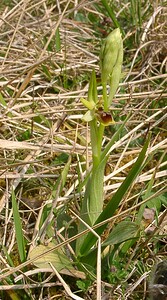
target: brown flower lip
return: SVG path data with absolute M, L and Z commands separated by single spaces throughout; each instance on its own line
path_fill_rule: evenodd
M 107 126 L 111 124 L 114 124 L 115 123 L 111 113 L 105 112 L 101 106 L 100 109 L 99 107 L 96 113 L 97 117 L 100 122 L 101 123 L 105 126 Z

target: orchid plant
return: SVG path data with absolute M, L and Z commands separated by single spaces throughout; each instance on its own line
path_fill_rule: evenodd
M 103 182 L 104 178 L 104 172 L 108 156 L 106 152 L 102 150 L 102 144 L 105 126 L 107 126 L 115 123 L 112 115 L 109 110 L 112 103 L 113 98 L 118 87 L 121 75 L 121 71 L 123 58 L 123 43 L 119 27 L 111 32 L 105 40 L 101 48 L 100 59 L 101 79 L 103 91 L 102 99 L 98 99 L 96 78 L 95 71 L 93 70 L 90 81 L 87 100 L 82 98 L 81 101 L 88 110 L 83 117 L 83 121 L 89 122 L 90 130 L 92 154 L 92 171 L 87 182 L 86 189 L 81 211 L 81 216 L 86 223 L 90 225 L 93 225 L 103 210 L 104 194 Z M 110 90 L 108 95 L 107 91 L 107 85 L 109 82 Z M 80 231 L 83 231 L 83 225 L 80 223 Z M 108 147 L 110 147 L 114 141 L 113 138 Z
M 82 119 L 90 124 L 90 131 L 92 154 L 92 171 L 88 174 L 84 197 L 82 202 L 80 216 L 83 222 L 80 222 L 78 228 L 79 234 L 86 229 L 84 222 L 90 227 L 95 226 L 96 228 L 95 233 L 101 236 L 107 225 L 106 220 L 113 216 L 120 203 L 137 176 L 144 166 L 145 158 L 150 138 L 146 139 L 144 146 L 132 168 L 127 176 L 121 185 L 104 208 L 104 188 L 103 184 L 104 180 L 104 172 L 107 161 L 113 145 L 118 140 L 128 118 L 123 122 L 111 138 L 107 145 L 106 144 L 103 150 L 102 144 L 105 126 L 114 125 L 114 120 L 110 111 L 110 107 L 112 103 L 113 98 L 118 87 L 121 76 L 121 72 L 123 59 L 123 43 L 120 30 L 117 28 L 111 32 L 105 40 L 101 50 L 100 59 L 102 90 L 102 99 L 98 100 L 96 77 L 94 70 L 93 70 L 90 81 L 87 100 L 85 99 L 81 99 L 82 103 L 88 109 Z M 76 246 L 76 253 L 80 261 L 90 265 L 94 265 L 96 256 L 93 252 L 97 250 L 96 245 L 97 237 L 90 232 L 86 236 L 84 235 L 77 239 Z M 109 84 L 109 94 L 107 91 L 107 84 Z M 129 228 L 134 226 L 134 224 L 128 224 Z M 110 240 L 110 234 L 108 238 Z
M 75 237 L 76 243 L 74 247 L 75 253 L 74 259 L 79 269 L 88 270 L 88 269 L 95 270 L 95 264 L 97 271 L 97 281 L 100 282 L 100 264 L 98 264 L 101 259 L 101 249 L 116 242 L 119 244 L 128 239 L 136 236 L 137 226 L 130 221 L 126 221 L 110 232 L 106 240 L 97 244 L 97 239 L 100 238 L 107 226 L 108 220 L 113 216 L 128 190 L 144 166 L 147 148 L 149 143 L 149 139 L 146 140 L 140 153 L 129 173 L 125 179 L 117 190 L 108 201 L 107 205 L 104 208 L 104 173 L 105 167 L 113 146 L 118 140 L 128 118 L 118 127 L 108 144 L 102 147 L 104 132 L 106 126 L 115 124 L 114 120 L 110 111 L 110 107 L 115 93 L 118 87 L 121 74 L 123 55 L 123 43 L 120 30 L 116 28 L 106 39 L 102 47 L 100 57 L 102 92 L 102 98 L 98 98 L 96 77 L 94 69 L 92 72 L 89 86 L 87 99 L 80 99 L 87 109 L 87 111 L 83 117 L 83 121 L 88 122 L 90 128 L 92 155 L 92 166 L 91 170 L 87 172 L 86 176 L 79 189 L 85 188 L 81 205 L 80 216 L 76 215 L 79 220 L 77 224 L 78 228 L 78 233 Z M 35 259 L 35 265 L 38 267 L 47 267 L 51 260 L 58 271 L 68 267 L 70 272 L 75 271 L 71 262 L 64 252 L 58 250 L 59 245 L 54 246 L 51 244 L 47 246 L 40 245 L 30 252 L 29 257 L 34 259 L 38 253 L 42 253 L 46 250 L 46 255 L 42 257 L 42 263 L 40 259 Z M 53 193 L 53 198 L 61 192 L 66 180 L 71 161 L 69 159 L 56 184 Z M 51 210 L 45 221 L 47 227 L 49 218 L 53 213 L 53 204 Z M 97 299 L 101 299 L 99 288 Z M 109 93 L 107 90 L 108 83 L 110 88 Z M 43 232 L 43 224 L 40 231 Z M 86 228 L 88 233 L 84 232 Z

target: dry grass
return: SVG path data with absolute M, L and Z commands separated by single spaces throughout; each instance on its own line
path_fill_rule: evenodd
M 0 255 L 2 271 L 9 271 L 8 275 L 0 277 L 2 281 L 0 289 L 7 292 L 1 294 L 2 299 L 13 299 L 8 290 L 10 281 L 6 279 L 9 274 L 17 278 L 17 271 L 24 267 L 20 263 L 17 249 L 11 205 L 11 192 L 13 187 L 17 196 L 23 225 L 24 234 L 28 242 L 27 249 L 35 247 L 39 240 L 47 242 L 48 236 L 39 229 L 39 217 L 42 203 L 45 205 L 53 202 L 58 211 L 64 207 L 71 217 L 70 209 L 78 214 L 80 194 L 77 189 L 80 180 L 84 178 L 84 170 L 91 165 L 91 150 L 89 142 L 89 128 L 80 120 L 85 110 L 80 101 L 80 97 L 87 97 L 88 85 L 91 71 L 94 67 L 99 79 L 99 52 L 101 41 L 112 26 L 112 22 L 105 18 L 103 11 L 97 11 L 97 5 L 101 6 L 101 1 L 50 1 L 45 0 L 39 1 L 31 0 L 18 2 L 13 0 L 8 6 L 4 0 L 0 8 L 0 75 L 0 125 L 0 181 L 1 185 L 0 194 L 1 228 L 0 237 L 1 251 Z M 124 134 L 111 150 L 110 158 L 106 170 L 105 182 L 106 202 L 116 190 L 126 176 L 131 166 L 139 153 L 148 130 L 152 132 L 151 144 L 148 153 L 152 155 L 151 161 L 126 197 L 117 214 L 112 220 L 111 225 L 129 215 L 136 216 L 141 203 L 141 192 L 145 194 L 146 188 L 145 183 L 154 178 L 152 192 L 162 195 L 167 195 L 166 184 L 166 159 L 167 143 L 166 128 L 167 104 L 166 100 L 167 94 L 165 89 L 167 77 L 166 43 L 167 37 L 165 30 L 166 9 L 163 2 L 158 1 L 149 7 L 149 1 L 145 8 L 146 14 L 138 37 L 134 27 L 126 23 L 124 28 L 125 34 L 124 41 L 125 49 L 123 77 L 119 90 L 115 96 L 112 109 L 116 122 L 115 128 L 107 129 L 104 139 L 104 145 L 127 114 L 131 111 L 131 116 L 124 130 Z M 146 299 L 146 282 L 152 262 L 165 257 L 166 253 L 166 240 L 162 239 L 162 245 L 159 252 L 152 234 L 147 241 L 141 238 L 127 261 L 126 268 L 133 263 L 134 268 L 129 276 L 128 283 L 124 291 L 119 284 L 115 286 L 107 282 L 103 282 L 104 292 L 112 290 L 113 295 L 103 299 Z M 69 299 L 69 291 L 60 277 L 59 282 L 51 277 L 45 277 L 45 281 L 39 283 L 36 276 L 34 281 L 30 280 L 33 268 L 28 260 L 24 266 L 28 266 L 29 272 L 25 280 L 25 284 L 19 284 L 21 288 L 33 291 L 29 299 Z M 52 192 L 56 181 L 69 155 L 73 156 L 67 182 L 63 191 L 54 201 Z M 157 239 L 162 232 L 162 227 L 166 229 L 166 211 L 164 206 L 158 216 L 159 226 L 154 228 Z M 114 1 L 117 10 L 118 20 L 131 3 L 123 4 L 119 1 Z M 59 243 L 64 242 L 63 236 L 67 237 L 65 244 L 69 244 L 67 229 L 58 227 L 57 233 Z M 95 299 L 95 284 L 83 295 L 84 299 Z M 145 230 L 156 223 L 155 217 L 151 220 L 143 219 Z M 15 268 L 10 271 L 10 264 L 4 248 L 14 261 Z M 137 272 L 138 260 L 146 264 L 142 269 L 141 274 Z M 91 23 L 88 16 L 96 17 L 98 22 Z M 142 258 L 142 250 L 143 246 L 147 249 Z M 15 285 L 10 285 L 11 290 L 19 287 Z M 71 283 L 71 290 L 75 289 L 75 284 Z M 58 287 L 61 283 L 66 291 Z M 101 86 L 99 85 L 99 98 L 101 93 Z M 53 213 L 51 221 L 55 218 Z

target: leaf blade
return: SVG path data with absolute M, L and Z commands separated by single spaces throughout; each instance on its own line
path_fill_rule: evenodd
M 13 189 L 12 191 L 12 203 L 13 213 L 14 223 L 16 235 L 17 244 L 20 258 L 21 262 L 24 262 L 26 258 L 25 245 L 24 237 L 23 234 L 21 221 L 19 212 L 17 204 L 15 194 Z
M 149 142 L 149 138 L 148 138 L 145 143 L 142 150 L 139 155 L 137 160 L 126 178 L 107 205 L 100 215 L 95 224 L 97 224 L 106 220 L 113 216 L 113 215 L 118 207 L 124 195 L 127 191 L 139 173 L 143 166 L 143 163 L 145 159 L 145 155 L 148 147 Z M 80 255 L 81 257 L 87 254 L 91 248 L 96 242 L 97 238 L 91 233 L 89 231 L 89 233 L 86 237 L 81 247 L 80 251 Z M 102 234 L 107 225 L 107 223 L 106 223 L 96 229 L 97 234 L 100 235 Z

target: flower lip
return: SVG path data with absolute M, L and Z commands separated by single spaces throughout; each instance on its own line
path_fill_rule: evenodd
M 107 126 L 111 124 L 114 124 L 115 123 L 111 113 L 105 112 L 102 107 L 99 107 L 97 111 L 96 110 L 96 115 L 100 123 L 101 123 L 105 126 Z

